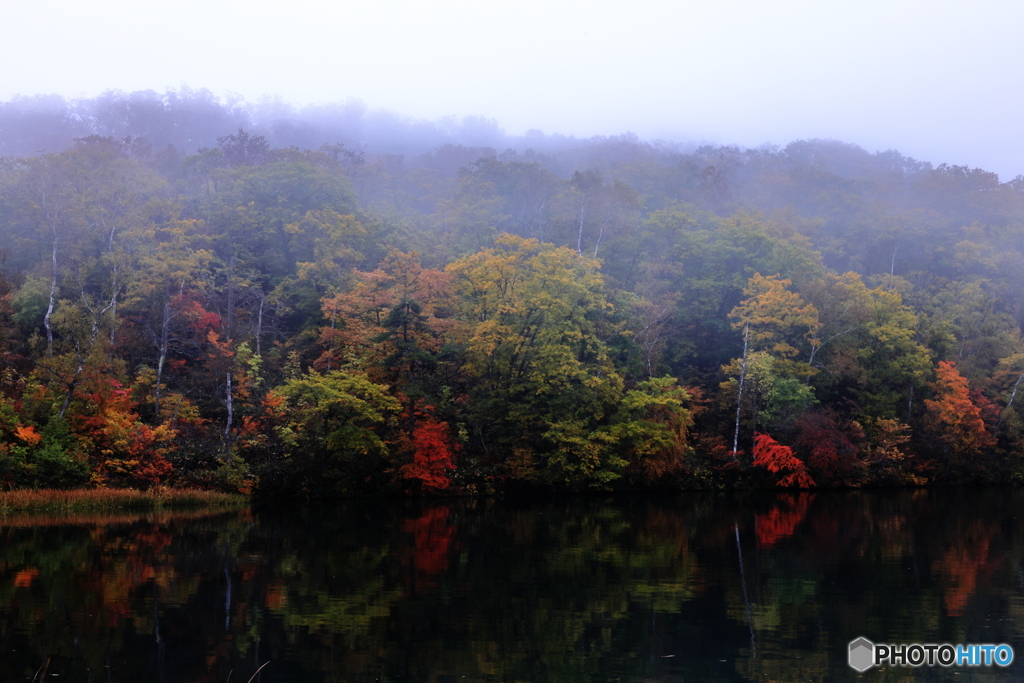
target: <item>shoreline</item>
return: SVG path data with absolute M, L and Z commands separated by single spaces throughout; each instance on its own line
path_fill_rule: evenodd
M 100 488 L 96 489 L 22 489 L 0 492 L 0 516 L 26 512 L 62 512 L 119 510 L 131 511 L 186 510 L 200 508 L 241 508 L 249 505 L 249 496 L 196 489 L 165 489 L 149 490 Z

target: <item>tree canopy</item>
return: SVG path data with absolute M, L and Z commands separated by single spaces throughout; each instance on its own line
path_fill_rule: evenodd
M 448 144 L 405 157 L 333 145 L 304 149 L 225 120 L 204 147 L 156 149 L 176 134 L 153 122 L 151 139 L 84 134 L 60 151 L 3 158 L 0 170 L 0 484 L 7 487 L 188 485 L 306 495 L 749 486 L 819 486 L 1004 480 L 1024 477 L 1024 345 L 1024 180 L 1002 181 L 983 170 L 931 164 L 827 141 L 799 141 L 783 149 L 701 148 L 689 151 L 611 138 L 505 152 Z

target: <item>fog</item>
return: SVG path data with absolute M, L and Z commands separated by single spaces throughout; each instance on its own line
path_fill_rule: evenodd
M 357 101 L 371 112 L 381 111 L 442 127 L 476 116 L 514 137 L 534 131 L 585 138 L 633 133 L 642 139 L 757 146 L 767 143 L 783 146 L 796 139 L 829 138 L 857 144 L 870 151 L 894 149 L 920 160 L 985 168 L 1007 180 L 1024 172 L 1024 137 L 1016 131 L 1024 93 L 1020 81 L 1015 34 L 1024 18 L 1024 5 L 1006 2 L 900 2 L 825 3 L 797 0 L 768 3 L 739 0 L 716 3 L 522 1 L 483 3 L 461 0 L 322 3 L 306 0 L 275 8 L 193 0 L 149 8 L 123 0 L 53 1 L 7 7 L 0 35 L 0 57 L 7 68 L 0 82 L 0 101 L 53 93 L 69 99 L 94 98 L 108 91 L 179 91 L 185 86 L 207 89 L 228 104 L 242 100 L 268 108 L 317 106 L 324 117 Z

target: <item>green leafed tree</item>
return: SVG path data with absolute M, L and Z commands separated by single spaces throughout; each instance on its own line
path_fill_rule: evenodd
M 394 418 L 401 409 L 399 402 L 387 394 L 387 387 L 373 383 L 361 376 L 340 371 L 323 374 L 312 371 L 286 381 L 272 391 L 266 403 L 276 410 L 273 432 L 280 448 L 273 462 L 262 463 L 262 484 L 267 492 L 281 487 L 313 497 L 322 495 L 371 490 L 382 485 L 382 478 L 389 465 L 386 440 L 394 425 Z
M 623 389 L 623 379 L 613 366 L 599 332 L 603 317 L 608 313 L 598 262 L 569 249 L 505 234 L 492 247 L 450 264 L 447 270 L 453 277 L 460 304 L 459 315 L 466 324 L 464 371 L 472 378 L 473 431 L 470 446 L 484 466 L 497 472 L 571 488 L 602 486 L 619 476 L 624 463 L 606 448 L 607 435 L 597 429 L 605 424 Z
M 632 482 L 647 485 L 694 473 L 688 470 L 688 459 L 690 454 L 689 431 L 692 426 L 691 395 L 671 377 L 660 377 L 642 382 L 624 394 L 607 430 L 614 439 L 614 448 L 627 463 L 627 475 Z

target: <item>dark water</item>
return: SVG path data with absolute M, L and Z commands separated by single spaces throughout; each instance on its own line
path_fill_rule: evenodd
M 247 681 L 268 662 L 253 681 L 636 681 L 1007 680 L 1024 678 L 1024 492 L 1012 489 L 950 489 L 924 491 L 592 498 L 542 502 L 456 501 L 429 504 L 352 502 L 311 512 L 64 519 L 20 518 L 0 521 L 0 681 L 67 681 L 168 682 Z M 846 645 L 860 635 L 880 643 L 1009 643 L 1019 655 L 1010 668 L 888 668 L 859 675 L 847 666 Z

